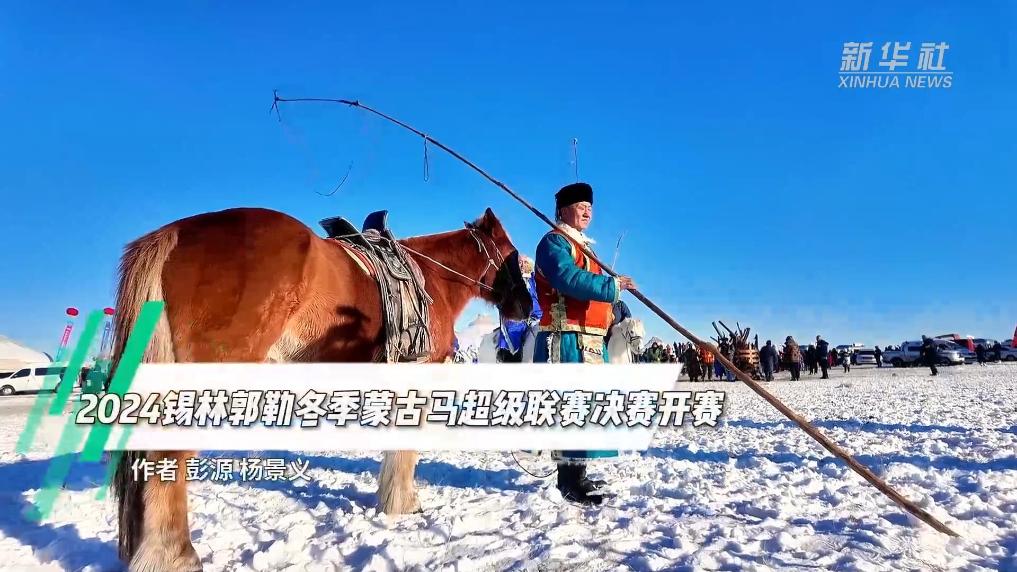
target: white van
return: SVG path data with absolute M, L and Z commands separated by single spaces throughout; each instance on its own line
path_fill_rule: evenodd
M 0 395 L 11 395 L 18 392 L 41 391 L 48 376 L 51 376 L 51 383 L 57 386 L 66 369 L 66 363 L 41 363 L 32 364 L 17 371 L 5 379 L 0 379 Z

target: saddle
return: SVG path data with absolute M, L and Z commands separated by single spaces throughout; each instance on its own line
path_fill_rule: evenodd
M 422 362 L 428 358 L 432 350 L 432 344 L 429 325 L 429 306 L 433 301 L 426 292 L 424 280 L 419 267 L 398 242 L 387 226 L 387 211 L 377 211 L 367 216 L 360 231 L 344 218 L 334 217 L 321 220 L 320 224 L 330 239 L 336 240 L 375 280 L 378 286 L 383 308 L 385 339 L 384 350 L 374 357 L 376 362 Z

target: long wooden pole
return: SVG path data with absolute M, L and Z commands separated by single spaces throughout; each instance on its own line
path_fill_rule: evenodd
M 761 385 L 739 369 L 712 344 L 704 342 L 680 324 L 641 292 L 633 288 L 630 293 L 674 329 L 696 345 L 707 348 L 719 361 L 741 381 L 797 425 L 831 453 L 842 460 L 855 472 L 902 508 L 938 531 L 957 538 L 957 533 L 934 517 L 930 513 L 914 504 L 873 473 L 806 420 L 766 390 Z M 318 98 L 282 98 L 275 93 L 271 110 L 278 112 L 278 104 L 290 102 L 313 102 L 338 103 L 359 108 L 379 116 L 412 132 L 461 161 L 511 196 L 552 228 L 564 232 L 563 228 L 558 225 L 522 197 L 468 159 L 421 131 L 392 117 L 353 100 Z M 577 243 L 581 250 L 611 276 L 619 276 L 616 272 L 605 264 L 585 245 Z

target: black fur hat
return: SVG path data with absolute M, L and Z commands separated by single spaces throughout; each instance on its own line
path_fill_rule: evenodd
M 555 195 L 556 205 L 555 207 L 556 211 L 562 208 L 581 202 L 586 202 L 593 203 L 593 191 L 591 186 L 587 183 L 577 182 L 561 188 Z

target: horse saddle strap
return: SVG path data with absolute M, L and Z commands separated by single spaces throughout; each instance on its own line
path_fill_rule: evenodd
M 386 362 L 421 361 L 427 359 L 431 352 L 431 339 L 429 325 L 429 307 L 432 301 L 426 291 L 423 276 L 416 262 L 406 254 L 388 230 L 380 232 L 375 228 L 366 228 L 363 232 L 356 234 L 357 240 L 343 239 L 348 245 L 366 258 L 374 269 L 374 275 L 380 294 L 385 332 L 385 348 L 377 360 Z
M 371 247 L 374 254 L 393 278 L 404 281 L 409 281 L 413 279 L 413 274 L 408 261 L 403 255 L 397 242 L 373 229 L 368 229 L 361 234 Z

